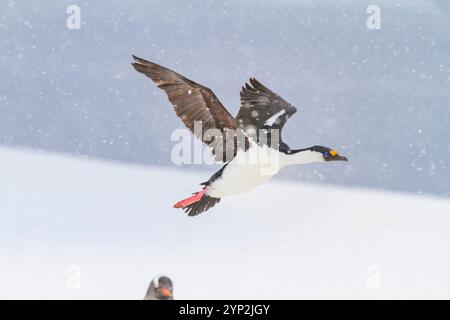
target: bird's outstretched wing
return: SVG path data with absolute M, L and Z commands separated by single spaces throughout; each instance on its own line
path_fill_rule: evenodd
M 241 98 L 241 106 L 238 114 L 236 118 L 239 127 L 247 131 L 249 128 L 257 131 L 257 135 L 260 129 L 278 129 L 279 142 L 281 142 L 281 130 L 291 115 L 292 116 L 297 110 L 297 109 L 278 95 L 270 90 L 257 80 L 254 78 L 250 78 L 250 84 L 246 83 L 242 88 L 240 96 Z
M 206 87 L 186 78 L 179 74 L 167 68 L 132 55 L 135 61 L 131 64 L 139 72 L 152 79 L 158 86 L 166 92 L 169 100 L 173 105 L 177 115 L 190 130 L 200 139 L 209 146 L 213 148 L 213 152 L 217 161 L 229 161 L 234 157 L 236 150 L 236 146 L 227 142 L 237 129 L 237 120 L 231 115 L 214 94 L 212 90 Z M 216 134 L 212 136 L 205 134 L 208 129 L 214 129 L 219 130 L 222 134 L 222 140 L 216 138 Z M 194 122 L 201 123 L 201 131 L 194 130 Z

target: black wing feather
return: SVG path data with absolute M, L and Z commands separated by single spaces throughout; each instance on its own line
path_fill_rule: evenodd
M 253 77 L 250 81 L 243 86 L 241 92 L 241 106 L 238 114 L 236 118 L 239 127 L 247 131 L 250 129 L 256 130 L 263 129 L 278 129 L 279 138 L 281 143 L 281 130 L 287 121 L 297 110 L 295 107 L 286 101 L 277 94 L 273 92 Z

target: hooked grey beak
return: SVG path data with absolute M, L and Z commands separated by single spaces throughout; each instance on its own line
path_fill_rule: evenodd
M 327 161 L 346 161 L 347 163 L 348 159 L 346 157 L 342 156 L 332 156 L 324 159 Z

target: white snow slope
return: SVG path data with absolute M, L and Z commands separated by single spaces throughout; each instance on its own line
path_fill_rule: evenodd
M 308 298 L 450 298 L 450 201 L 426 197 L 330 187 L 273 180 L 248 194 L 224 199 L 218 206 L 198 217 L 189 218 L 180 210 L 172 209 L 173 203 L 198 190 L 198 182 L 206 180 L 213 171 L 192 173 L 177 169 L 135 166 L 0 148 L 0 298 L 113 299 L 141 299 L 151 278 L 162 272 L 174 278 L 176 299 Z

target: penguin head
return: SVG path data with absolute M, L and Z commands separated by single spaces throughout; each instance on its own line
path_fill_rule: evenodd
M 149 300 L 173 300 L 173 284 L 170 278 L 164 275 L 160 275 L 155 277 L 151 282 L 148 289 L 147 293 L 144 299 Z

